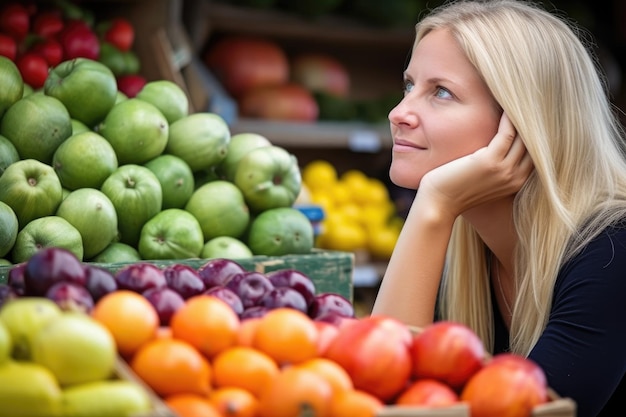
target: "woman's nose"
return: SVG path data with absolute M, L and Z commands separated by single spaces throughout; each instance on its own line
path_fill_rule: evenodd
M 403 125 L 409 127 L 413 127 L 417 125 L 418 120 L 416 112 L 410 106 L 406 96 L 393 108 L 392 108 L 388 115 L 388 118 L 391 123 L 398 126 Z

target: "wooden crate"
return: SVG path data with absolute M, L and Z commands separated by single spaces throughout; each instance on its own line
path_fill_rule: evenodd
M 350 252 L 330 251 L 314 249 L 310 254 L 275 256 L 255 256 L 251 258 L 237 260 L 246 270 L 264 273 L 280 269 L 290 268 L 298 270 L 311 278 L 315 285 L 318 293 L 329 292 L 340 294 L 352 302 L 353 298 L 353 288 L 354 254 Z M 192 259 L 142 261 L 153 263 L 159 266 L 164 266 L 176 263 L 185 264 L 197 269 L 209 260 L 194 258 Z M 114 273 L 130 263 L 115 263 L 111 264 L 93 263 L 95 265 L 103 267 Z M 0 283 L 6 283 L 10 266 L 0 266 Z

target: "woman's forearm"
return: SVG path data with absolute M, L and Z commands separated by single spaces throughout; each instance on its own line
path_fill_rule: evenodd
M 451 234 L 454 218 L 425 200 L 420 198 L 418 193 L 409 213 L 388 265 L 372 310 L 372 315 L 385 315 L 394 317 L 410 325 L 423 326 L 432 323 L 437 294 L 443 270 L 447 248 Z

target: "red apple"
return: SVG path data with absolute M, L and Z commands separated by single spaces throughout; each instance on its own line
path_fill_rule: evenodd
M 15 40 L 20 41 L 26 37 L 30 29 L 30 17 L 28 9 L 24 6 L 14 1 L 3 6 L 0 12 L 0 30 L 14 38 Z
M 207 51 L 204 58 L 205 63 L 215 74 L 229 93 L 235 97 L 239 97 L 252 89 L 260 86 L 279 85 L 289 81 L 289 63 L 286 54 L 278 44 L 270 40 L 256 37 L 230 36 L 221 39 L 211 46 Z
M 428 326 L 414 336 L 411 352 L 413 364 L 413 377 L 418 378 L 432 378 L 444 382 L 456 390 L 461 389 L 469 379 L 473 375 L 481 368 L 486 354 L 484 346 L 479 337 L 468 327 L 462 324 L 448 321 L 440 321 Z
M 17 42 L 11 37 L 7 35 L 0 33 L 0 56 L 4 56 L 8 58 L 13 61 L 15 61 L 17 54 Z
M 58 10 L 47 10 L 39 12 L 33 17 L 32 28 L 33 33 L 43 38 L 50 38 L 56 36 L 64 27 L 64 23 L 62 15 Z
M 52 38 L 42 38 L 42 39 L 33 44 L 33 45 L 30 49 L 30 51 L 40 55 L 45 59 L 50 67 L 55 67 L 62 62 L 63 58 L 63 48 L 59 42 Z
M 293 83 L 286 83 L 278 85 L 268 85 L 254 88 L 249 90 L 240 97 L 239 102 L 241 115 L 254 118 L 289 121 L 310 122 L 316 121 L 319 113 L 319 108 L 317 103 L 311 92 L 299 84 Z
M 472 417 L 527 417 L 531 416 L 533 408 L 548 401 L 548 390 L 546 377 L 544 372 L 535 362 L 518 355 L 508 353 L 496 355 L 479 371 L 468 381 L 460 396 L 461 401 L 468 402 Z
M 449 385 L 437 380 L 425 378 L 414 381 L 398 396 L 394 403 L 395 405 L 410 406 L 445 407 L 457 404 L 459 401 L 459 396 Z
M 340 97 L 347 97 L 350 90 L 350 79 L 348 71 L 340 61 L 329 55 L 320 53 L 303 53 L 292 58 L 291 71 L 291 80 L 302 85 L 312 92 L 321 92 Z
M 58 39 L 64 50 L 64 60 L 67 60 L 80 57 L 94 60 L 98 60 L 100 53 L 100 42 L 95 32 L 84 22 L 79 20 L 75 20 L 69 22 L 58 35 Z

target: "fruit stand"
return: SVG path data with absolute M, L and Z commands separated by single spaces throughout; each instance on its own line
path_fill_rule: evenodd
M 454 351 L 448 349 L 454 326 L 415 329 L 391 319 L 359 314 L 354 287 L 377 287 L 402 225 L 401 206 L 382 177 L 388 173 L 390 138 L 385 115 L 392 103 L 414 30 L 375 10 L 377 2 L 364 2 L 357 18 L 339 13 L 340 1 L 295 2 L 276 0 L 274 9 L 254 0 L 49 0 L 41 0 L 0 9 L 0 112 L 0 415 L 7 409 L 12 417 L 65 417 L 110 414 L 123 417 L 272 416 L 475 417 L 516 409 L 516 417 L 574 417 L 576 405 L 549 389 L 541 370 L 521 357 L 489 357 L 467 328 Z M 269 95 L 270 102 L 305 100 L 286 109 L 309 109 L 299 113 L 268 114 L 241 100 L 208 55 L 218 41 L 240 34 L 267 39 L 310 91 L 290 88 L 285 96 Z M 55 61 L 34 46 L 50 31 L 56 31 L 66 59 Z M 309 70 L 319 64 L 343 80 L 316 91 Z M 418 2 L 404 2 L 402 18 L 413 21 Z M 87 50 L 71 53 L 75 40 L 89 40 Z M 383 58 L 371 62 L 372 48 Z M 13 52 L 9 37 L 19 40 Z M 320 7 L 339 12 L 327 16 Z M 429 402 L 433 391 L 441 403 Z M 268 95 L 251 101 L 264 104 Z M 31 62 L 45 65 L 33 71 Z

